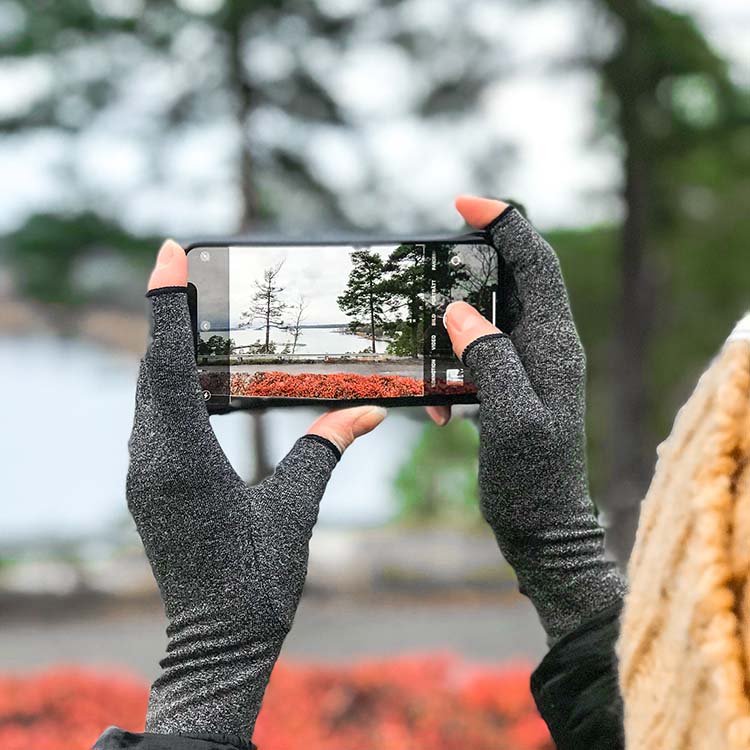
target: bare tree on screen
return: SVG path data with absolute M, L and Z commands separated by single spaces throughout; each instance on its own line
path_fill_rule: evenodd
M 269 267 L 264 270 L 262 280 L 254 282 L 256 290 L 253 295 L 249 308 L 243 312 L 240 321 L 240 327 L 250 327 L 256 319 L 262 320 L 265 333 L 265 343 L 261 349 L 262 353 L 269 353 L 272 349 L 270 334 L 271 328 L 278 328 L 284 326 L 283 313 L 289 306 L 280 298 L 285 288 L 278 284 L 277 280 L 283 266 L 283 260 L 274 266 Z

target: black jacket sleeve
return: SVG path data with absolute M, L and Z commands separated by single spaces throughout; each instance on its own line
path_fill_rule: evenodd
M 559 750 L 624 750 L 623 706 L 619 689 L 615 645 L 619 632 L 619 618 L 622 606 L 619 602 L 564 637 L 553 646 L 531 677 L 531 690 L 539 711 L 546 723 Z
M 240 738 L 226 735 L 208 735 L 204 734 L 186 735 L 180 735 L 145 733 L 133 733 L 114 727 L 109 727 L 99 738 L 93 746 L 93 750 L 257 750 L 255 745 Z

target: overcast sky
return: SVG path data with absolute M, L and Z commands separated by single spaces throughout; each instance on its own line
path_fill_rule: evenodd
M 337 297 L 345 291 L 352 266 L 351 257 L 351 248 L 344 246 L 315 246 L 311 247 L 297 247 L 293 249 L 273 247 L 235 247 L 230 249 L 230 319 L 235 327 L 243 312 L 249 308 L 255 289 L 254 282 L 263 278 L 264 270 L 283 262 L 276 284 L 285 290 L 279 297 L 290 306 L 296 305 L 300 294 L 304 296 L 307 306 L 304 325 L 320 324 L 345 323 L 350 319 L 340 310 L 336 302 Z M 377 252 L 385 261 L 397 245 L 369 247 L 371 252 Z M 293 319 L 293 312 L 287 311 L 284 318 L 287 323 Z

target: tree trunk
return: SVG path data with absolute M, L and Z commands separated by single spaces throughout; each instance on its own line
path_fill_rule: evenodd
M 243 30 L 245 26 L 244 13 L 240 12 L 228 30 L 230 45 L 230 68 L 232 83 L 236 96 L 236 113 L 239 136 L 239 176 L 242 199 L 242 212 L 240 218 L 240 231 L 246 231 L 259 219 L 258 203 L 251 155 L 247 135 L 247 126 L 249 117 L 255 103 L 255 92 L 247 79 L 244 62 Z
M 271 293 L 270 288 L 267 295 L 267 305 L 265 325 L 265 353 L 269 354 L 270 350 L 270 338 L 271 316 Z M 270 287 L 270 281 L 269 284 Z
M 252 475 L 249 481 L 250 484 L 256 484 L 272 474 L 274 468 L 268 457 L 265 421 L 265 411 L 255 410 L 250 413 L 250 421 L 253 452 L 253 468 Z
M 371 341 L 372 354 L 376 354 L 376 337 L 375 324 L 374 305 L 373 292 L 371 287 L 370 289 L 369 301 L 370 315 Z
M 651 278 L 648 260 L 650 230 L 649 197 L 651 178 L 648 157 L 641 146 L 647 137 L 641 130 L 636 111 L 623 114 L 623 134 L 626 148 L 624 197 L 626 212 L 621 239 L 620 262 L 621 283 L 618 306 L 613 375 L 614 399 L 610 434 L 612 443 L 610 489 L 600 506 L 600 519 L 607 532 L 607 549 L 624 571 L 627 564 L 635 537 L 642 498 L 647 488 L 651 471 L 651 442 L 648 427 L 649 405 L 647 372 L 649 348 L 654 322 L 654 310 Z M 634 102 L 629 109 L 636 109 Z

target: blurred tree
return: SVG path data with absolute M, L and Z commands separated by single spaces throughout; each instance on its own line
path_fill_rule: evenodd
M 455 419 L 443 428 L 430 423 L 426 425 L 418 442 L 397 475 L 395 485 L 398 502 L 398 512 L 397 521 L 411 524 L 442 523 L 452 526 L 477 526 L 481 520 L 478 501 L 477 466 L 478 435 L 475 426 L 467 419 Z
M 680 338 L 681 334 L 669 325 L 675 310 L 668 269 L 680 266 L 682 253 L 669 254 L 690 238 L 686 229 L 708 206 L 695 205 L 703 178 L 698 172 L 686 173 L 685 167 L 699 151 L 721 144 L 713 155 L 719 165 L 727 160 L 718 150 L 731 151 L 733 139 L 742 136 L 738 151 L 747 154 L 747 111 L 743 96 L 731 80 L 726 62 L 715 52 L 690 16 L 666 9 L 652 0 L 596 0 L 615 41 L 603 55 L 592 50 L 591 60 L 602 81 L 604 129 L 618 134 L 623 148 L 623 198 L 625 213 L 620 242 L 617 323 L 612 368 L 614 402 L 609 438 L 611 448 L 610 491 L 600 500 L 604 524 L 610 528 L 609 542 L 613 552 L 622 564 L 627 560 L 634 537 L 640 502 L 651 474 L 654 453 L 653 410 L 664 394 L 653 386 L 649 373 L 654 356 L 661 357 L 655 345 L 665 331 Z M 714 222 L 728 219 L 726 212 L 715 206 Z
M 289 0 L 153 0 L 145 5 L 137 0 L 73 0 L 63 3 L 39 0 L 31 13 L 11 0 L 20 20 L 13 32 L 0 35 L 0 59 L 5 67 L 21 66 L 43 72 L 44 84 L 0 114 L 0 132 L 27 137 L 39 132 L 58 132 L 76 136 L 115 126 L 149 153 L 147 181 L 170 181 L 165 145 L 197 130 L 226 125 L 236 149 L 229 155 L 214 154 L 216 178 L 229 176 L 239 190 L 238 228 L 245 230 L 273 217 L 293 215 L 297 226 L 314 215 L 316 224 L 373 224 L 373 216 L 354 209 L 341 170 L 354 161 L 360 174 L 354 180 L 362 198 L 399 187 L 390 176 L 384 186 L 368 127 L 372 121 L 428 122 L 444 132 L 449 125 L 457 132 L 469 122 L 479 127 L 484 93 L 496 82 L 505 52 L 462 13 L 446 13 L 447 6 L 462 7 L 467 4 L 452 0 L 426 24 L 421 22 L 425 12 L 415 0 L 373 6 L 365 0 L 345 4 Z M 364 115 L 360 98 L 344 85 L 345 65 L 372 56 L 376 76 L 381 62 L 394 62 L 415 80 L 400 82 L 410 90 L 390 108 Z M 498 166 L 486 167 L 491 156 L 509 157 L 509 151 L 490 130 L 479 147 L 466 155 L 477 188 L 497 188 Z M 64 168 L 70 172 L 71 203 L 101 206 L 101 195 L 89 189 L 75 149 Z M 313 145 L 325 141 L 344 165 L 322 164 Z M 420 176 L 403 174 L 404 185 Z M 482 6 L 481 0 L 470 0 L 471 8 Z
M 37 214 L 29 217 L 21 227 L 0 239 L 0 253 L 15 275 L 20 293 L 27 298 L 45 302 L 49 320 L 63 333 L 67 333 L 75 324 L 77 309 L 83 305 L 110 300 L 117 294 L 123 280 L 110 267 L 109 278 L 101 278 L 93 289 L 81 279 L 81 267 L 95 255 L 126 253 L 136 267 L 145 270 L 153 261 L 154 249 L 159 244 L 154 237 L 135 237 L 115 223 L 90 212 L 73 215 Z

